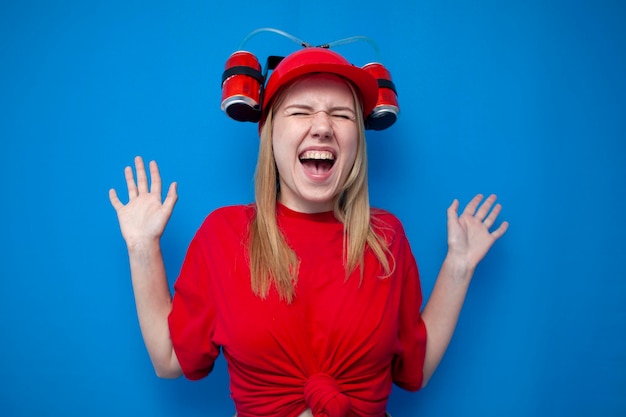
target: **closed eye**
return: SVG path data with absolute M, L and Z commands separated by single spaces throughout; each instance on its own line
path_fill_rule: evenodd
M 334 120 L 355 120 L 356 118 L 354 112 L 350 109 L 341 107 L 343 108 L 331 109 L 330 111 L 322 110 L 316 110 L 307 106 L 296 105 L 292 105 L 287 107 L 286 112 L 288 116 L 297 117 L 311 117 L 319 113 L 325 113 L 329 117 Z
M 354 120 L 355 118 L 353 114 L 343 113 L 332 113 L 331 116 L 332 118 L 346 120 Z

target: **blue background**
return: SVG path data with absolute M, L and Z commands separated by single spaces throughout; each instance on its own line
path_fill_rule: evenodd
M 259 27 L 277 27 L 316 45 L 360 34 L 374 38 L 399 90 L 401 118 L 390 130 L 368 133 L 372 203 L 396 213 L 405 225 L 421 269 L 424 293 L 428 297 L 446 249 L 445 210 L 455 196 L 464 204 L 476 193 L 497 193 L 512 227 L 478 268 L 450 349 L 428 387 L 416 394 L 394 390 L 389 406 L 393 416 L 626 416 L 626 255 L 624 205 L 626 201 L 626 8 L 621 1 L 397 1 L 239 2 L 111 0 L 107 1 L 24 1 L 4 1 L 0 7 L 0 190 L 2 298 L 0 305 L 0 414 L 8 416 L 229 416 L 233 411 L 223 358 L 212 375 L 200 382 L 159 380 L 153 372 L 138 329 L 125 247 L 107 192 L 113 186 L 124 196 L 123 168 L 138 154 L 159 161 L 165 182 L 178 181 L 180 199 L 162 241 L 171 284 L 175 279 L 189 241 L 207 213 L 220 205 L 250 202 L 257 145 L 256 125 L 231 121 L 220 110 L 220 77 L 226 60 L 250 31 Z M 260 34 L 247 45 L 259 57 L 292 52 L 297 45 L 274 34 Z M 357 65 L 376 59 L 369 45 L 360 43 L 336 48 Z

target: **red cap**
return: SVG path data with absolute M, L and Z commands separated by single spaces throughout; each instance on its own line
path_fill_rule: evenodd
M 344 77 L 353 83 L 361 97 L 363 107 L 364 119 L 369 115 L 376 105 L 378 98 L 378 82 L 370 73 L 349 63 L 343 56 L 326 48 L 316 47 L 308 47 L 291 54 L 284 58 L 276 67 L 271 74 L 264 90 L 263 105 L 263 120 L 275 95 L 282 87 L 298 77 L 306 74 L 319 73 L 331 73 Z

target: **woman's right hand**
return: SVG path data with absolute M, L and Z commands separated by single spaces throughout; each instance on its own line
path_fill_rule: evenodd
M 162 203 L 162 185 L 158 167 L 154 160 L 149 163 L 151 186 L 149 186 L 144 163 L 141 157 L 137 156 L 134 161 L 138 180 L 135 182 L 132 169 L 129 165 L 124 170 L 128 190 L 129 200 L 127 204 L 123 204 L 118 197 L 114 188 L 109 191 L 109 196 L 111 203 L 116 210 L 122 234 L 129 249 L 145 242 L 151 242 L 160 238 L 171 215 L 178 197 L 176 190 L 177 185 L 174 181 L 170 186 L 165 199 Z
M 116 210 L 122 234 L 128 246 L 131 274 L 139 321 L 145 344 L 157 375 L 167 378 L 173 378 L 181 375 L 182 371 L 172 346 L 168 323 L 168 317 L 172 309 L 172 299 L 169 288 L 159 242 L 177 200 L 176 183 L 170 185 L 166 198 L 162 201 L 162 186 L 157 164 L 152 160 L 149 165 L 151 181 L 150 186 L 142 157 L 135 157 L 136 183 L 133 174 L 133 169 L 129 166 L 124 170 L 128 190 L 129 200 L 127 204 L 123 204 L 119 199 L 115 190 L 111 188 L 109 195 L 111 203 Z

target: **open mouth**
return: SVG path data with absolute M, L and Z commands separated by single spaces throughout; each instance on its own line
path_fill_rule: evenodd
M 299 155 L 299 159 L 302 164 L 307 171 L 316 174 L 322 174 L 328 172 L 333 166 L 335 162 L 335 156 L 332 152 L 328 151 L 308 150 Z

